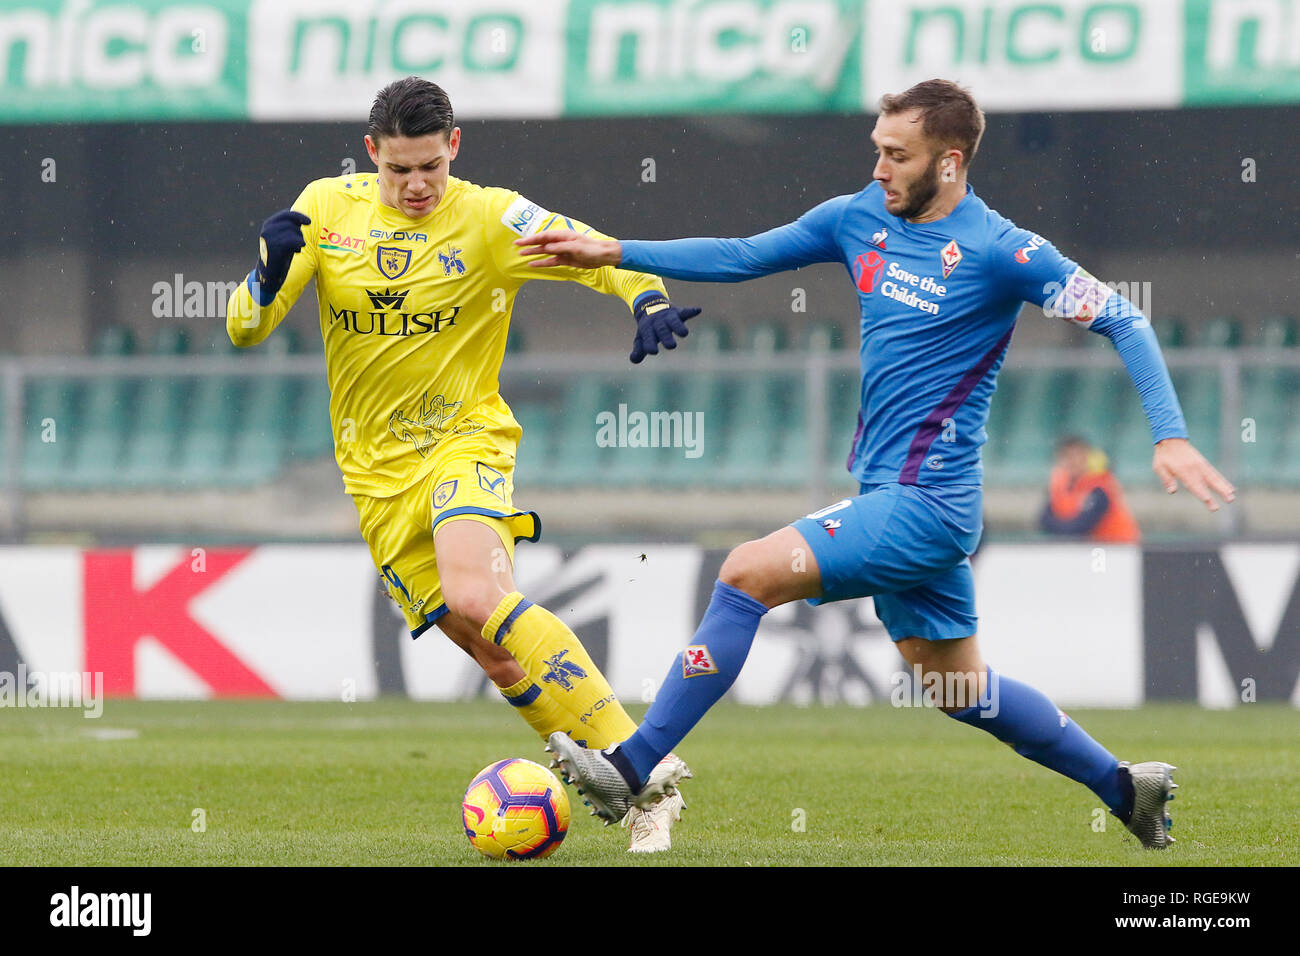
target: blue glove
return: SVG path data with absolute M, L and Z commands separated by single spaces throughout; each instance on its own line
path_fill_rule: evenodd
M 253 290 L 260 306 L 268 306 L 280 290 L 288 274 L 293 257 L 306 244 L 301 229 L 312 222 L 309 217 L 290 208 L 275 213 L 264 222 L 260 235 L 260 255 L 255 271 L 257 287 Z
M 685 321 L 701 313 L 701 308 L 677 309 L 671 305 L 666 297 L 656 292 L 647 292 L 638 297 L 634 304 L 634 314 L 638 325 L 630 360 L 634 364 L 639 364 L 646 355 L 657 355 L 660 344 L 667 349 L 675 349 L 677 344 L 675 336 L 685 338 L 689 333 Z

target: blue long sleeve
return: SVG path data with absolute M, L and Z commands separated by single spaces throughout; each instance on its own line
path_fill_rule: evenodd
M 748 238 L 692 238 L 662 241 L 623 240 L 620 268 L 685 281 L 736 282 L 820 262 L 840 262 L 842 255 L 835 237 L 838 223 L 851 196 L 840 196 L 827 201 L 810 210 L 794 222 Z
M 1112 341 L 1139 393 L 1145 413 L 1152 429 L 1153 443 L 1169 438 L 1189 438 L 1187 426 L 1155 334 L 1141 312 L 1125 297 L 1117 293 L 1112 295 L 1102 313 L 1092 324 L 1090 330 L 1106 336 Z

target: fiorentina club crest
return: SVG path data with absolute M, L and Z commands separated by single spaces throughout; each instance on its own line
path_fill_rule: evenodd
M 950 240 L 948 244 L 943 247 L 940 253 L 940 257 L 943 265 L 943 278 L 947 279 L 963 258 L 962 254 L 955 240 Z
M 706 645 L 692 645 L 685 648 L 682 655 L 683 671 L 684 678 L 708 674 L 717 674 L 718 670 Z

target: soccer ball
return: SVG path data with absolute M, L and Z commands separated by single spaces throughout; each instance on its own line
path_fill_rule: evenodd
M 522 758 L 512 758 L 499 761 L 485 768 L 471 781 L 463 797 L 462 814 L 465 831 L 471 845 L 482 854 L 493 859 L 539 859 L 550 855 L 563 841 L 569 827 L 570 809 L 567 794 L 553 773 L 539 764 Z

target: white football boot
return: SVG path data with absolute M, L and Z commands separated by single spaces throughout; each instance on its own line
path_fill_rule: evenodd
M 1120 773 L 1127 776 L 1133 790 L 1133 808 L 1128 820 L 1123 821 L 1128 830 L 1138 838 L 1144 848 L 1163 849 L 1175 842 L 1174 838 L 1167 833 L 1173 822 L 1166 812 L 1166 803 L 1174 799 L 1173 790 L 1178 789 L 1178 784 L 1172 782 L 1172 772 L 1178 768 L 1165 763 L 1154 761 L 1131 765 L 1123 760 L 1120 764 Z
M 546 749 L 553 755 L 552 767 L 558 768 L 565 781 L 574 786 L 586 805 L 608 825 L 621 820 L 632 808 L 649 806 L 656 798 L 675 789 L 675 784 L 688 769 L 681 761 L 669 765 L 657 778 L 653 775 L 639 791 L 634 792 L 618 770 L 601 751 L 581 747 L 563 732 L 558 731 L 550 735 Z
M 622 819 L 621 826 L 630 830 L 631 836 L 628 852 L 647 853 L 665 851 L 671 848 L 670 831 L 673 823 L 680 820 L 682 811 L 686 806 L 679 790 L 674 786 L 672 792 L 666 793 L 649 806 L 644 808 L 634 806 Z M 666 779 L 675 772 L 677 781 L 694 777 L 689 768 L 676 755 L 669 753 L 656 767 L 649 778 L 652 782 Z

